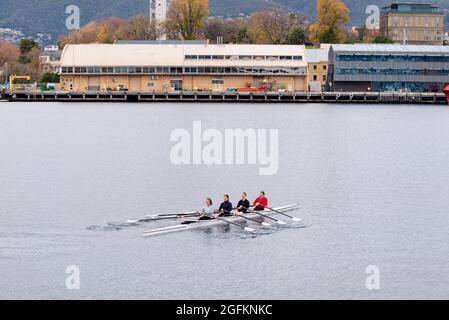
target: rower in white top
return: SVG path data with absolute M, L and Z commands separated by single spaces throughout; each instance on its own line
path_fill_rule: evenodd
M 200 216 L 199 220 L 209 220 L 214 219 L 214 215 L 215 211 L 213 207 L 213 202 L 211 198 L 209 197 L 207 197 L 205 201 L 205 207 L 198 213 Z

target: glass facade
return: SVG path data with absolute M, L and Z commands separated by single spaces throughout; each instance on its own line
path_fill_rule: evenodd
M 449 55 L 410 55 L 388 54 L 336 54 L 336 61 L 371 61 L 376 62 L 380 61 L 389 62 L 389 61 L 394 62 L 449 62 Z
M 372 82 L 372 91 L 382 92 L 383 91 L 392 91 L 413 92 L 436 92 L 441 91 L 442 85 L 438 83 L 426 83 L 404 82 Z
M 382 69 L 366 68 L 362 69 L 352 68 L 336 68 L 336 74 L 347 74 L 354 75 L 358 74 L 369 75 L 409 75 L 432 76 L 449 76 L 449 69 L 434 70 L 420 69 Z
M 440 14 L 443 12 L 442 11 L 438 6 L 430 4 L 423 4 L 403 3 L 400 3 L 396 4 L 392 4 L 389 6 L 383 8 L 382 11 L 383 14 L 392 13 L 403 13 L 412 14 L 410 13 L 417 14 L 419 13 L 424 14 Z

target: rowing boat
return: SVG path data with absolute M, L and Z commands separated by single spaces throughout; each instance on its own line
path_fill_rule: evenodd
M 172 226 L 156 229 L 145 230 L 142 234 L 142 236 L 147 237 L 151 236 L 183 231 L 195 229 L 211 227 L 213 226 L 226 224 L 226 221 L 234 223 L 240 221 L 244 221 L 245 218 L 238 216 L 230 216 L 224 218 L 227 220 L 225 221 L 217 219 L 211 220 L 198 220 L 197 222 L 190 224 L 183 224 Z M 262 211 L 264 215 L 269 216 L 277 214 L 280 212 L 286 212 L 298 209 L 300 207 L 299 204 L 294 204 L 290 205 L 272 208 L 274 210 L 266 209 Z M 260 215 L 253 213 L 249 213 L 244 216 L 251 218 L 255 218 L 260 217 Z

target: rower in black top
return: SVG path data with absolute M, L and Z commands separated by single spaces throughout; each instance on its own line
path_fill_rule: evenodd
M 227 216 L 231 216 L 232 214 L 233 207 L 231 202 L 229 200 L 229 195 L 224 195 L 224 202 L 222 203 L 221 204 L 218 211 L 219 211 L 219 217 Z
M 242 213 L 243 214 L 248 212 L 248 208 L 250 207 L 250 204 L 248 200 L 247 201 L 247 196 L 246 192 L 243 192 L 242 195 L 242 199 L 238 202 L 237 209 L 238 213 Z

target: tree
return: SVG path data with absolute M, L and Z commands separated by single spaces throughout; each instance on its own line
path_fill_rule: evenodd
M 271 9 L 253 13 L 251 16 L 249 31 L 250 36 L 255 43 L 274 44 L 279 44 L 283 43 L 286 37 L 289 28 L 288 13 L 280 9 Z
M 23 64 L 27 64 L 31 62 L 31 60 L 25 55 L 20 55 L 18 61 L 19 63 Z
M 197 39 L 201 28 L 202 28 L 205 20 L 208 15 L 208 0 L 174 0 L 167 12 L 167 19 L 165 25 L 167 33 L 170 38 L 189 40 Z
M 216 41 L 217 37 L 223 37 L 223 43 L 249 43 L 249 38 L 247 32 L 248 20 L 246 17 L 228 18 L 214 17 L 210 17 L 205 20 L 203 27 L 201 30 L 201 36 L 206 39 L 208 39 L 213 43 Z
M 224 38 L 226 34 L 225 35 L 226 22 L 221 18 L 212 17 L 210 18 L 205 20 L 201 32 L 203 37 L 212 41 L 213 43 L 218 37 L 222 37 Z
M 5 63 L 11 64 L 14 60 L 14 62 L 18 60 L 20 55 L 20 51 L 18 47 L 14 44 L 4 41 L 0 39 L 0 67 L 3 67 Z
M 96 37 L 96 42 L 101 43 L 108 43 L 110 38 L 107 24 L 104 23 L 99 26 Z
M 138 16 L 134 17 L 128 22 L 121 25 L 116 34 L 117 38 L 127 40 L 153 40 L 157 39 L 160 33 L 157 25 L 155 21 L 143 15 Z
M 99 21 L 93 21 L 84 26 L 79 30 L 74 31 L 67 35 L 60 38 L 58 44 L 60 49 L 63 49 L 66 44 L 78 44 L 99 42 L 102 43 L 112 43 L 115 37 L 118 30 L 128 23 L 128 21 L 121 18 L 114 17 L 110 17 Z
M 0 41 L 0 67 L 4 67 L 7 62 L 7 71 L 9 75 L 13 74 L 24 75 L 30 75 L 34 79 L 40 79 L 39 55 L 41 51 L 39 48 L 34 47 L 29 50 L 29 52 L 27 48 L 25 54 L 21 54 L 21 50 L 17 45 L 1 40 Z
M 373 39 L 372 43 L 385 44 L 392 44 L 395 42 L 392 39 L 386 36 L 378 36 Z
M 238 30 L 237 37 L 237 43 L 250 43 L 251 41 L 248 31 L 248 27 L 247 26 L 243 26 Z
M 284 44 L 289 43 L 289 35 L 293 30 L 297 36 L 298 34 L 299 28 L 305 29 L 307 22 L 307 18 L 303 15 L 294 13 L 290 13 L 284 10 L 276 8 L 256 12 L 251 15 L 248 27 L 248 32 L 251 42 L 262 44 Z
M 345 39 L 345 35 L 342 29 L 344 25 L 349 19 L 349 10 L 341 0 L 317 0 L 317 21 L 310 27 L 311 35 L 311 39 L 316 42 L 325 43 L 340 43 Z
M 298 26 L 294 26 L 290 31 L 288 35 L 288 44 L 296 45 L 300 45 L 305 43 L 307 40 L 307 36 L 305 31 L 302 27 Z
M 29 52 L 34 48 L 39 48 L 39 46 L 37 42 L 33 40 L 24 38 L 20 40 L 20 50 L 22 54 L 23 55 L 24 55 Z
M 41 82 L 44 83 L 59 83 L 60 81 L 60 76 L 56 73 L 45 73 L 42 75 Z
M 356 28 L 357 34 L 357 38 L 356 38 L 358 42 L 363 42 L 365 40 L 366 32 L 367 29 L 365 24 L 362 25 Z

